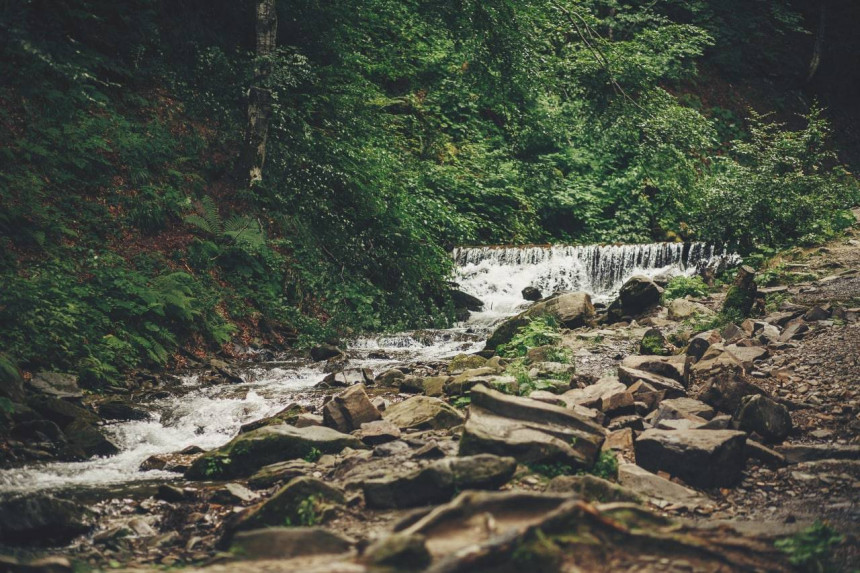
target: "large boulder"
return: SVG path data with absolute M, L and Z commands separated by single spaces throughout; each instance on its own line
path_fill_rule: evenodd
M 452 301 L 455 308 L 461 309 L 465 309 L 472 312 L 479 312 L 483 310 L 484 304 L 480 299 L 463 291 L 455 289 L 450 291 Z
M 527 325 L 532 319 L 545 316 L 551 316 L 562 326 L 566 328 L 576 328 L 589 325 L 595 320 L 595 310 L 589 294 L 584 292 L 571 292 L 558 294 L 535 303 L 525 311 L 502 322 L 491 335 L 485 346 L 485 350 L 494 350 L 500 345 L 510 342 L 516 334 L 519 329 Z
M 387 408 L 383 414 L 383 418 L 401 429 L 423 430 L 452 428 L 463 423 L 464 417 L 459 411 L 440 399 L 426 396 L 416 396 Z
M 115 455 L 120 451 L 117 445 L 106 437 L 102 433 L 95 425 L 83 420 L 76 420 L 62 428 L 68 442 L 64 450 L 64 456 L 73 459 L 87 459 L 94 456 L 104 457 Z
M 659 302 L 663 289 L 647 276 L 641 275 L 636 275 L 627 280 L 620 289 L 618 301 L 623 315 L 636 316 L 654 306 Z
M 314 525 L 322 521 L 338 505 L 345 503 L 345 498 L 343 492 L 317 479 L 309 477 L 298 477 L 291 480 L 270 498 L 250 508 L 242 514 L 235 525 L 234 530 L 245 530 L 263 527 L 287 525 L 300 526 Z
M 594 464 L 605 438 L 605 429 L 565 408 L 525 398 L 509 396 L 480 385 L 472 389 L 469 414 L 460 443 L 460 455 L 488 453 L 504 456 L 512 456 L 522 463 L 560 463 L 575 469 L 588 469 Z
M 740 406 L 734 416 L 737 427 L 741 430 L 748 432 L 753 432 L 763 437 L 767 441 L 782 441 L 788 436 L 792 428 L 792 422 L 791 417 L 786 407 L 763 395 L 756 394 L 742 397 Z
M 363 423 L 371 422 L 382 418 L 381 414 L 371 402 L 366 393 L 364 384 L 359 383 L 334 396 L 323 408 L 323 424 L 340 432 L 347 433 L 360 428 Z
M 735 485 L 740 480 L 745 461 L 744 450 L 746 439 L 746 433 L 729 430 L 710 430 L 690 429 L 682 431 L 650 429 L 643 432 L 634 443 L 636 461 L 638 465 L 652 472 L 664 471 L 695 487 L 709 488 Z
M 357 438 L 323 426 L 312 426 L 301 428 L 285 425 L 276 425 L 261 428 L 238 436 L 223 446 L 207 453 L 195 460 L 185 475 L 186 479 L 196 480 L 211 479 L 228 479 L 251 475 L 264 466 L 287 460 L 303 458 L 316 451 L 325 454 L 336 454 L 345 448 L 364 449 L 364 444 Z
M 738 370 L 728 369 L 715 373 L 700 384 L 696 398 L 701 401 L 712 406 L 718 410 L 732 415 L 740 408 L 743 397 L 754 395 L 767 395 L 764 390 L 750 381 Z
M 337 357 L 344 355 L 344 352 L 339 348 L 330 344 L 322 344 L 315 347 L 310 350 L 310 355 L 313 361 L 317 362 Z
M 77 536 L 88 532 L 93 526 L 93 514 L 82 505 L 41 493 L 35 493 L 0 501 L 0 537 L 6 545 L 64 545 Z
M 373 508 L 404 508 L 446 502 L 458 491 L 468 489 L 496 489 L 510 480 L 516 470 L 517 462 L 514 458 L 484 454 L 480 455 L 442 459 L 422 468 L 406 474 L 388 476 L 367 481 L 362 484 L 366 506 Z
M 532 286 L 528 286 L 522 289 L 521 294 L 524 300 L 530 301 L 534 302 L 540 300 L 543 296 L 540 290 Z
M 681 321 L 699 316 L 710 316 L 715 315 L 713 311 L 702 304 L 683 298 L 677 298 L 668 303 L 668 317 L 672 320 Z
M 369 546 L 366 551 L 364 557 L 371 565 L 384 571 L 403 571 L 424 570 L 432 561 L 432 557 L 426 545 L 426 540 L 423 535 L 415 534 L 395 533 L 388 535 Z

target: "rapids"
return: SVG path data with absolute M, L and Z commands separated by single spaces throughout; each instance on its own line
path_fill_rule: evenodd
M 493 324 L 528 305 L 519 294 L 525 286 L 535 286 L 545 295 L 564 290 L 586 290 L 598 301 L 609 302 L 626 279 L 635 274 L 692 274 L 697 268 L 727 259 L 705 244 L 659 244 L 606 246 L 500 247 L 458 248 L 452 253 L 457 267 L 456 280 L 462 290 L 481 299 L 485 304 L 484 312 L 474 313 L 468 322 L 445 330 L 425 330 L 360 338 L 349 344 L 350 367 L 370 368 L 376 373 L 403 363 L 440 361 L 460 353 L 479 351 Z M 242 424 L 277 413 L 292 402 L 311 404 L 319 396 L 312 387 L 325 376 L 322 364 L 296 361 L 258 364 L 241 369 L 244 384 L 201 385 L 194 374 L 183 377 L 183 392 L 137 405 L 151 412 L 151 420 L 113 423 L 104 427 L 122 451 L 116 456 L 77 462 L 49 462 L 0 471 L 0 493 L 18 493 L 45 490 L 89 489 L 141 481 L 178 479 L 176 474 L 156 471 L 142 472 L 137 469 L 152 454 L 174 452 L 193 445 L 207 449 L 219 446 L 234 437 Z

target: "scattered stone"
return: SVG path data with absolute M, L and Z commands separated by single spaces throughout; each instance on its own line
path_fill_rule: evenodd
M 622 360 L 621 366 L 627 368 L 647 372 L 671 379 L 679 383 L 685 388 L 688 384 L 692 359 L 684 355 L 670 356 L 641 356 L 631 355 Z
M 0 537 L 6 544 L 21 545 L 64 545 L 77 536 L 89 531 L 93 524 L 93 517 L 90 511 L 82 505 L 67 500 L 63 500 L 44 493 L 32 493 L 22 496 L 0 500 Z
M 633 386 L 637 382 L 642 380 L 657 391 L 663 392 L 665 397 L 669 398 L 682 397 L 686 396 L 686 390 L 682 384 L 670 378 L 641 370 L 630 368 L 623 366 L 619 366 L 618 371 L 618 377 L 620 381 L 629 387 Z
M 347 447 L 358 449 L 366 448 L 361 441 L 354 437 L 323 426 L 317 427 L 296 428 L 288 425 L 280 425 L 261 428 L 238 436 L 223 446 L 207 453 L 195 460 L 185 475 L 186 479 L 194 480 L 211 479 L 228 479 L 250 475 L 264 466 L 292 459 L 303 458 L 315 450 L 323 454 L 335 454 Z
M 681 505 L 691 509 L 709 504 L 709 500 L 697 492 L 654 474 L 635 464 L 620 464 L 618 472 L 618 480 L 621 485 L 640 495 L 653 500 L 663 500 L 675 504 Z
M 552 479 L 547 486 L 546 491 L 550 493 L 573 493 L 587 501 L 605 503 L 622 502 L 641 503 L 642 499 L 635 491 L 598 477 L 589 475 L 581 476 L 559 476 Z
M 523 299 L 534 302 L 539 300 L 543 298 L 542 294 L 540 290 L 532 286 L 526 286 L 521 292 Z
M 822 460 L 860 460 L 860 445 L 820 444 L 798 444 L 796 445 L 785 445 L 777 447 L 776 451 L 785 456 L 787 462 L 793 464 Z
M 307 412 L 306 408 L 296 403 L 292 403 L 274 415 L 244 424 L 240 428 L 239 433 L 246 433 L 260 428 L 265 426 L 287 424 L 295 425 L 298 417 Z
M 468 417 L 460 442 L 460 455 L 487 453 L 513 457 L 522 463 L 562 463 L 576 469 L 583 468 L 588 469 L 593 465 L 605 438 L 605 429 L 567 409 L 524 398 L 508 396 L 482 386 L 476 386 L 472 391 Z
M 474 296 L 457 289 L 453 289 L 450 291 L 453 304 L 455 308 L 465 309 L 472 312 L 479 312 L 483 309 L 484 304 L 481 300 Z
M 447 376 L 435 376 L 433 377 L 427 377 L 423 379 L 422 384 L 423 393 L 427 396 L 434 397 L 439 397 L 444 395 L 444 389 L 445 385 L 451 378 Z
M 314 470 L 314 464 L 303 459 L 297 459 L 273 464 L 265 466 L 258 471 L 248 480 L 248 484 L 251 488 L 258 489 L 265 489 L 279 483 L 285 483 L 296 477 L 305 476 Z
M 448 366 L 448 372 L 453 374 L 460 373 L 467 370 L 479 368 L 485 366 L 487 359 L 481 356 L 472 354 L 459 354 L 451 360 Z
M 162 500 L 171 503 L 175 503 L 187 501 L 189 497 L 183 489 L 168 484 L 160 484 L 155 495 L 156 499 Z
M 384 412 L 383 418 L 403 430 L 423 430 L 451 428 L 463 424 L 464 416 L 457 410 L 445 402 L 439 399 L 425 396 L 415 396 L 392 406 Z
M 427 549 L 425 536 L 417 534 L 393 533 L 372 544 L 366 551 L 365 560 L 371 564 L 378 567 L 392 568 L 397 571 L 423 570 L 431 563 L 432 557 Z
M 744 446 L 746 439 L 746 433 L 728 430 L 703 430 L 691 429 L 683 432 L 653 429 L 644 431 L 634 442 L 637 464 L 650 471 L 665 471 L 696 487 L 732 486 L 739 481 L 744 467 Z
M 345 503 L 343 492 L 317 479 L 309 477 L 296 477 L 289 482 L 268 499 L 250 508 L 240 516 L 235 526 L 236 531 L 253 529 L 270 526 L 292 525 L 299 526 L 323 522 L 335 506 Z
M 401 435 L 400 429 L 389 420 L 377 420 L 375 421 L 363 423 L 356 434 L 366 445 L 373 446 L 399 439 Z
M 686 419 L 698 421 L 706 421 L 712 419 L 715 414 L 714 408 L 698 400 L 690 398 L 676 398 L 662 401 L 657 409 L 652 423 L 655 425 L 662 420 L 669 420 Z
M 748 432 L 753 432 L 759 435 L 767 441 L 782 441 L 788 436 L 792 428 L 792 421 L 788 410 L 782 405 L 763 395 L 753 395 L 742 398 L 740 407 L 733 417 L 739 429 Z
M 671 320 L 681 321 L 699 316 L 711 316 L 715 313 L 710 309 L 702 304 L 682 298 L 678 298 L 671 301 L 668 305 L 668 315 Z
M 634 433 L 634 429 L 628 426 L 621 429 L 610 431 L 603 445 L 603 450 L 628 451 L 633 451 Z
M 516 470 L 517 462 L 514 458 L 484 454 L 453 458 L 445 458 L 413 472 L 403 475 L 394 475 L 366 481 L 362 484 L 366 506 L 373 508 L 404 508 L 444 502 L 450 499 L 458 490 L 471 489 L 496 489 L 510 480 Z
M 325 554 L 341 554 L 350 551 L 355 544 L 353 540 L 330 531 L 321 527 L 268 527 L 268 528 L 237 532 L 233 537 L 230 549 L 232 554 L 241 558 L 258 560 L 279 559 L 285 559 L 302 556 Z
M 405 378 L 405 373 L 398 369 L 389 369 L 376 377 L 375 381 L 375 385 L 385 388 L 388 387 L 398 387 L 401 379 Z
M 786 324 L 785 328 L 779 338 L 779 342 L 786 342 L 802 338 L 809 329 L 808 325 L 801 319 L 797 319 Z
M 127 421 L 138 420 L 146 420 L 150 418 L 149 413 L 144 410 L 135 407 L 123 400 L 112 400 L 98 404 L 98 414 L 102 419 Z
M 309 413 L 303 413 L 296 416 L 294 424 L 297 428 L 303 428 L 313 426 L 321 426 L 324 424 L 324 420 L 323 416 L 315 414 Z
M 732 414 L 739 408 L 744 397 L 757 394 L 766 395 L 764 390 L 746 379 L 736 371 L 726 370 L 709 378 L 701 385 L 697 398 L 720 411 Z
M 343 433 L 348 433 L 361 427 L 363 423 L 381 419 L 381 414 L 373 405 L 367 395 L 364 384 L 359 383 L 336 395 L 323 408 L 323 421 L 324 425 Z
M 335 346 L 330 344 L 322 344 L 315 347 L 310 350 L 310 355 L 313 361 L 318 362 L 339 356 L 345 354 L 342 350 Z
M 349 387 L 358 384 L 368 384 L 373 382 L 372 373 L 370 369 L 362 368 L 351 368 L 335 372 L 330 373 L 316 386 L 320 388 L 326 388 Z
M 233 483 L 228 483 L 213 492 L 212 501 L 222 504 L 237 505 L 251 502 L 257 499 L 258 495 L 241 484 Z

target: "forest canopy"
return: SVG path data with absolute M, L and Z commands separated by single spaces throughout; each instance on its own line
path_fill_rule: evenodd
M 261 63 L 255 53 L 255 2 L 199 0 L 35 0 L 0 4 L 2 163 L 0 178 L 0 343 L 21 364 L 76 370 L 94 386 L 112 383 L 124 369 L 167 364 L 178 350 L 221 345 L 235 337 L 293 343 L 370 330 L 442 324 L 450 320 L 451 247 L 464 244 L 576 243 L 704 240 L 748 252 L 813 242 L 837 233 L 849 223 L 847 208 L 858 204 L 858 185 L 833 145 L 826 112 L 802 88 L 814 39 L 806 3 L 769 0 L 455 0 L 277 0 L 277 42 Z M 263 87 L 271 94 L 271 117 L 262 180 L 248 186 L 237 173 L 255 67 L 271 69 Z M 782 80 L 755 83 L 766 74 Z

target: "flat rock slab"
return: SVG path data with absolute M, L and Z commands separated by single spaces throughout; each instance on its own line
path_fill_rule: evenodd
M 458 490 L 473 489 L 496 489 L 510 480 L 516 470 L 517 464 L 516 459 L 486 454 L 472 456 L 440 459 L 423 468 L 407 474 L 395 475 L 366 481 L 363 485 L 366 506 L 374 508 L 406 508 L 448 501 Z
M 441 399 L 424 396 L 416 396 L 387 408 L 383 414 L 383 418 L 401 429 L 422 430 L 445 429 L 460 425 L 464 422 L 464 415 Z
M 745 463 L 744 448 L 746 440 L 746 433 L 729 430 L 705 430 L 695 429 L 679 431 L 651 429 L 642 433 L 634 443 L 637 464 L 651 472 L 663 471 L 680 478 L 692 486 L 705 488 L 731 486 L 739 482 Z
M 315 451 L 325 454 L 335 454 L 347 447 L 358 449 L 366 449 L 365 445 L 357 438 L 323 426 L 314 426 L 299 428 L 287 425 L 275 425 L 261 428 L 238 436 L 225 445 L 209 452 L 195 460 L 185 475 L 186 479 L 196 480 L 209 479 L 227 479 L 251 475 L 264 466 L 283 461 L 303 458 Z
M 381 419 L 381 414 L 371 402 L 367 394 L 363 383 L 358 383 L 333 397 L 323 408 L 323 424 L 343 433 L 347 433 L 360 428 L 362 424 Z
M 638 381 L 644 381 L 656 390 L 665 392 L 664 396 L 667 398 L 673 398 L 684 397 L 687 395 L 685 387 L 679 382 L 671 378 L 643 370 L 628 367 L 621 365 L 618 369 L 618 377 L 620 381 L 629 387 L 633 385 Z
M 626 368 L 647 372 L 671 379 L 686 387 L 689 381 L 690 369 L 693 359 L 685 355 L 665 356 L 644 355 L 644 356 L 631 355 L 622 360 L 621 365 Z
M 604 442 L 606 433 L 603 428 L 567 409 L 534 400 L 509 396 L 482 386 L 477 386 L 473 389 L 469 414 L 460 443 L 460 455 L 487 453 L 513 457 L 522 463 L 561 463 L 576 468 L 591 468 Z
M 268 499 L 246 510 L 240 517 L 235 526 L 235 530 L 247 530 L 263 527 L 287 525 L 301 525 L 303 519 L 307 519 L 309 510 L 314 513 L 314 518 L 320 520 L 324 511 L 324 507 L 344 503 L 345 499 L 342 491 L 314 478 L 306 477 L 298 477 L 289 482 Z
M 711 500 L 695 491 L 654 474 L 635 464 L 620 464 L 618 472 L 618 479 L 620 484 L 639 495 L 652 500 L 668 502 L 672 504 L 682 505 L 691 510 L 700 507 L 711 504 Z
M 239 532 L 234 537 L 230 547 L 231 553 L 245 559 L 252 559 L 256 560 L 289 558 L 308 555 L 329 554 L 340 554 L 348 552 L 353 548 L 355 541 L 320 527 L 270 527 L 268 528 Z

